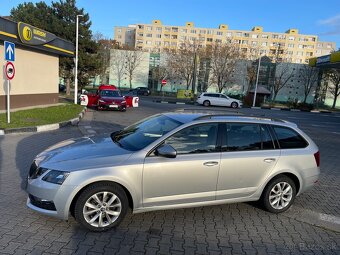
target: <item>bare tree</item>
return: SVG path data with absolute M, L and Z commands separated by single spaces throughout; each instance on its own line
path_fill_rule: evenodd
M 229 43 L 224 44 L 218 43 L 219 44 L 214 44 L 207 48 L 207 53 L 209 57 L 210 55 L 211 60 L 210 64 L 211 76 L 211 81 L 216 84 L 217 84 L 219 92 L 222 92 L 223 89 L 227 87 L 228 83 L 232 82 L 233 72 L 234 72 L 237 60 L 241 59 L 242 55 L 241 51 L 240 51 L 239 47 L 233 44 Z
M 126 54 L 125 50 L 113 49 L 115 50 L 111 50 L 110 59 L 111 64 L 110 65 L 111 70 L 116 77 L 117 78 L 118 88 L 120 88 L 121 81 L 125 73 L 125 68 Z
M 300 70 L 299 68 L 299 72 L 301 76 L 301 79 L 303 83 L 304 94 L 304 98 L 303 103 L 306 103 L 307 98 L 311 91 L 313 87 L 315 87 L 317 83 L 318 79 L 319 69 L 315 67 L 312 67 L 308 65 L 304 65 Z
M 193 81 L 195 64 L 194 63 L 195 59 L 197 62 L 197 54 L 199 54 L 198 49 L 198 44 L 194 41 L 185 41 L 181 43 L 179 48 L 175 50 L 167 50 L 168 60 L 168 66 L 179 79 L 186 81 L 186 87 L 188 90 Z
M 134 50 L 129 50 L 125 51 L 125 69 L 129 79 L 130 90 L 132 87 L 132 81 L 136 70 L 140 65 L 143 60 L 143 53 L 142 51 Z
M 337 99 L 340 94 L 340 70 L 338 69 L 332 69 L 327 72 L 327 77 L 331 82 L 332 83 L 329 87 L 329 92 L 333 95 L 334 99 L 333 100 L 332 109 L 334 109 L 336 105 Z
M 100 60 L 100 65 L 98 69 L 98 73 L 101 77 L 102 84 L 106 82 L 108 78 L 107 71 L 109 70 L 110 64 L 110 50 L 115 48 L 115 41 L 107 38 L 102 34 L 103 33 L 98 32 L 93 35 L 93 40 L 95 40 L 98 44 L 98 57 Z
M 273 81 L 271 84 L 271 88 L 273 92 L 273 100 L 274 102 L 280 90 L 287 85 L 288 81 L 292 78 L 294 74 L 294 70 L 290 66 L 288 63 L 279 63 L 276 68 L 276 72 L 275 72 Z

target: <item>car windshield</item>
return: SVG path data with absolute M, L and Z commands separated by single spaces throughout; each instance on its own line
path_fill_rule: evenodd
M 132 151 L 136 151 L 140 150 L 144 148 L 156 140 L 164 135 L 184 123 L 175 120 L 164 115 L 156 115 L 143 120 L 132 125 L 120 131 L 112 133 L 111 136 L 112 140 L 121 147 L 127 150 Z
M 120 92 L 121 91 L 115 90 L 101 90 L 100 92 L 100 96 L 105 97 L 120 97 L 122 96 Z

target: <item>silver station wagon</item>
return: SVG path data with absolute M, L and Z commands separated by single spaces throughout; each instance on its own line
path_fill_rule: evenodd
M 118 225 L 130 209 L 135 213 L 158 210 L 203 206 L 259 200 L 263 208 L 273 213 L 283 212 L 291 206 L 296 196 L 310 188 L 318 181 L 320 157 L 318 148 L 312 140 L 293 123 L 275 119 L 240 116 L 227 116 L 193 112 L 172 112 L 152 116 L 111 135 L 67 140 L 51 147 L 39 154 L 35 159 L 29 171 L 27 187 L 28 197 L 27 206 L 38 212 L 65 220 L 71 215 L 83 226 L 93 231 L 102 231 Z

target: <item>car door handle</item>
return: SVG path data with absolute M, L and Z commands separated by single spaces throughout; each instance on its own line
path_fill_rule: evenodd
M 209 162 L 204 162 L 203 165 L 208 166 L 213 166 L 218 165 L 218 162 L 214 161 L 207 161 Z
M 273 162 L 277 159 L 273 158 L 266 158 L 265 160 L 264 158 L 264 162 L 269 163 Z

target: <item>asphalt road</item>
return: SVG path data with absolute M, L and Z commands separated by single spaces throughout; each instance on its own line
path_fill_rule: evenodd
M 23 182 L 34 156 L 47 147 L 67 138 L 82 136 L 80 130 L 86 134 L 98 134 L 111 132 L 153 114 L 185 108 L 207 109 L 199 106 L 164 104 L 154 103 L 147 99 L 142 98 L 139 108 L 129 109 L 125 112 L 102 112 L 88 111 L 79 128 L 70 127 L 50 132 L 31 134 L 19 134 L 0 137 L 0 254 L 206 254 L 340 254 L 340 233 L 337 229 L 340 224 L 340 159 L 339 155 L 340 141 L 340 114 L 328 114 L 246 109 L 235 110 L 248 115 L 254 115 L 285 119 L 296 123 L 318 144 L 321 154 L 321 181 L 311 190 L 298 197 L 291 209 L 282 214 L 276 215 L 264 211 L 252 203 L 244 203 L 185 209 L 152 212 L 133 215 L 129 215 L 118 228 L 102 233 L 92 233 L 82 229 L 72 218 L 68 223 L 38 214 L 26 208 L 26 194 L 23 188 Z M 210 107 L 227 113 L 236 111 L 231 109 Z

